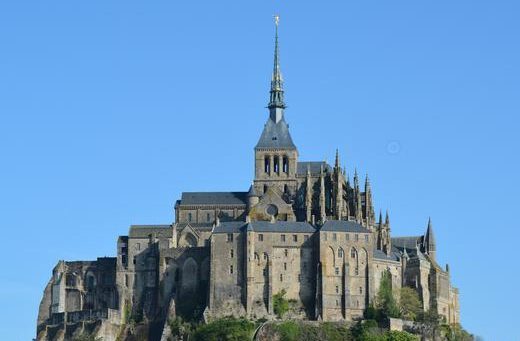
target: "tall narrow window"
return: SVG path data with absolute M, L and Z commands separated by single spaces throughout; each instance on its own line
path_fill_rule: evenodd
M 288 173 L 288 160 L 287 156 L 284 156 L 283 159 L 283 171 L 284 173 Z
M 274 167 L 273 169 L 275 173 L 279 173 L 279 158 L 278 156 L 274 156 Z
M 279 279 L 280 277 L 280 281 L 283 281 L 283 274 L 280 274 Z
M 333 241 L 336 241 L 337 239 L 337 234 L 335 233 L 333 233 Z
M 270 169 L 270 161 L 269 156 L 265 156 L 264 159 L 264 169 L 265 173 L 269 173 Z
M 258 241 L 262 242 L 263 240 L 264 235 L 263 234 L 259 234 L 258 237 Z
M 288 251 L 286 248 L 284 251 L 285 257 L 289 256 L 288 255 Z
M 287 263 L 284 263 L 284 270 L 287 270 Z
M 230 265 L 229 272 L 231 274 L 233 274 L 233 269 L 234 271 L 233 266 L 234 265 Z
M 340 248 L 338 251 L 338 256 L 339 258 L 343 258 L 343 249 Z
M 284 185 L 284 193 L 287 194 L 289 192 L 288 187 L 287 185 Z
M 281 242 L 285 242 L 286 240 L 286 236 L 287 235 L 283 234 L 281 236 Z
M 232 248 L 230 251 L 230 258 L 233 258 L 234 256 L 234 251 Z
M 192 213 L 188 213 L 188 221 L 191 222 L 192 220 Z
M 339 292 L 339 286 L 336 286 L 335 289 L 337 295 Z
M 297 242 L 298 240 L 298 239 L 297 235 L 293 235 L 293 242 Z
M 206 218 L 208 219 L 206 219 L 208 223 L 209 221 L 210 223 L 210 212 L 209 214 L 208 212 Z
M 227 240 L 228 242 L 232 242 L 233 240 L 233 235 L 232 233 L 228 233 L 227 236 Z

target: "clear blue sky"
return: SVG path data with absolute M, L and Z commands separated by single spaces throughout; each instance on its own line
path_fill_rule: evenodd
M 0 275 L 0 340 L 29 340 L 34 334 L 39 300 L 57 260 L 86 260 L 115 255 L 117 235 L 126 234 L 129 224 L 168 223 L 173 220 L 173 204 L 182 191 L 247 190 L 253 175 L 253 149 L 267 116 L 268 90 L 273 48 L 273 13 L 281 16 L 280 38 L 282 70 L 286 81 L 287 118 L 302 160 L 332 160 L 337 146 L 349 172 L 370 173 L 377 209 L 390 209 L 393 235 L 423 234 L 429 215 L 434 222 L 440 264 L 450 263 L 453 283 L 460 288 L 463 326 L 488 340 L 518 340 L 520 336 L 516 320 L 519 303 L 518 237 L 520 69 L 520 3 L 516 1 L 332 1 L 328 2 L 282 1 L 1 1 L 0 5 L 0 209 L 3 257 Z

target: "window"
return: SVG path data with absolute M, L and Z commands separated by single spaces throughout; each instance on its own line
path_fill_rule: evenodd
M 356 250 L 355 249 L 351 249 L 351 258 L 356 258 Z
M 293 235 L 293 242 L 297 242 L 298 240 L 298 236 L 297 235 Z
M 288 187 L 287 185 L 284 185 L 284 193 L 287 194 L 289 192 Z
M 192 220 L 192 213 L 190 213 L 192 212 L 188 213 L 188 221 L 191 222 Z
M 207 219 L 206 218 L 207 222 L 210 222 L 210 213 L 207 213 L 206 217 Z
M 234 258 L 234 251 L 232 248 L 230 251 L 230 258 Z
M 339 258 L 343 258 L 343 249 L 340 248 L 338 251 L 338 256 Z
M 279 158 L 280 157 L 276 156 L 274 158 L 274 171 L 275 173 L 279 173 Z
M 356 266 L 355 269 L 355 275 L 359 275 L 359 267 Z
M 309 239 L 309 235 L 304 235 L 304 241 L 307 241 Z
M 369 236 L 367 233 L 365 236 L 365 242 L 368 242 L 369 240 Z
M 286 241 L 286 237 L 285 234 L 282 234 L 281 237 L 281 241 L 284 242 Z
M 268 255 L 265 251 L 263 254 L 263 259 L 267 261 L 268 259 Z
M 337 239 L 337 234 L 335 233 L 333 233 L 333 241 L 336 241 Z
M 133 264 L 136 265 L 136 258 L 134 255 L 133 260 Z
M 267 268 L 264 268 L 263 271 L 263 276 L 267 276 Z
M 228 242 L 232 242 L 233 240 L 233 235 L 232 233 L 228 233 L 227 236 L 227 240 Z
M 288 173 L 288 160 L 287 156 L 284 156 L 283 159 L 283 171 L 284 173 Z
M 361 287 L 359 287 L 359 293 L 362 294 L 363 294 L 363 288 Z
M 288 255 L 288 250 L 286 249 L 285 248 L 284 253 L 285 257 L 289 256 Z
M 359 239 L 359 235 L 357 234 L 355 234 L 355 241 L 358 241 Z
M 339 286 L 336 286 L 335 289 L 337 295 L 339 292 Z
M 233 274 L 234 268 L 233 270 L 233 265 L 230 265 L 229 269 L 229 273 L 232 274 Z
M 281 283 L 283 280 L 283 274 L 279 274 L 281 275 L 279 276 Z
M 263 241 L 264 237 L 264 235 L 263 234 L 259 234 L 258 237 L 258 239 L 261 243 Z
M 265 173 L 269 173 L 270 169 L 270 163 L 269 156 L 265 156 L 264 161 L 264 169 Z
M 266 193 L 268 189 L 268 186 L 266 185 L 264 185 L 263 190 L 264 188 L 263 192 Z
M 339 275 L 339 267 L 335 267 L 335 275 Z
M 284 263 L 284 270 L 287 270 L 287 263 Z
M 298 282 L 301 282 L 301 274 L 298 274 Z

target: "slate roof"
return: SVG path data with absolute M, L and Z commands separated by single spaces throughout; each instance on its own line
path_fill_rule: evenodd
M 313 233 L 317 230 L 313 226 L 305 222 L 298 222 L 278 221 L 273 223 L 264 221 L 257 221 L 249 223 L 241 222 L 221 222 L 220 225 L 214 228 L 213 233 L 238 233 L 242 231 L 249 230 L 256 232 L 267 232 L 290 233 Z
M 399 253 L 395 251 L 390 252 L 390 255 L 386 255 L 386 253 L 380 250 L 376 249 L 374 249 L 373 255 L 375 259 L 387 260 L 394 261 L 399 261 Z
M 356 222 L 352 221 L 336 220 L 327 220 L 323 225 L 320 230 L 323 231 L 328 231 L 349 232 L 366 233 L 370 233 L 370 231 Z
M 283 148 L 296 149 L 289 132 L 289 128 L 283 117 L 277 124 L 271 119 L 269 118 L 266 123 L 260 138 L 255 148 Z
M 148 238 L 150 234 L 155 234 L 157 237 L 162 238 L 160 237 L 167 238 L 165 237 L 172 238 L 172 229 L 171 225 L 130 225 L 129 238 Z
M 180 205 L 246 205 L 247 201 L 247 196 L 248 192 L 183 192 L 180 201 Z
M 307 170 L 309 166 L 311 174 L 319 174 L 320 172 L 321 166 L 323 166 L 323 171 L 326 172 L 326 171 L 331 172 L 332 170 L 331 166 L 329 165 L 324 161 L 307 161 L 303 162 L 298 162 L 297 165 L 297 174 L 299 175 L 303 175 L 307 174 Z
M 408 237 L 397 237 L 391 238 L 391 242 L 393 246 L 394 246 L 401 249 L 406 248 L 408 250 L 415 250 L 417 245 L 421 243 L 422 236 L 410 236 Z

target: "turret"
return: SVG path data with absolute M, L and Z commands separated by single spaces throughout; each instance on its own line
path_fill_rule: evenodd
M 334 172 L 334 181 L 335 203 L 335 214 L 337 220 L 341 220 L 343 215 L 343 180 L 339 160 L 339 152 L 336 148 L 336 154 Z
M 248 208 L 250 209 L 259 203 L 259 197 L 256 192 L 254 184 L 253 183 L 250 187 L 248 194 Z
M 357 172 L 357 170 L 355 170 L 354 177 L 354 197 L 355 213 L 356 221 L 361 224 L 362 222 L 362 210 L 361 195 L 359 185 L 359 180 Z
M 320 210 L 320 219 L 322 223 L 325 222 L 326 218 L 325 195 L 325 183 L 324 178 L 323 165 L 321 165 L 320 168 L 320 198 L 319 202 Z
M 424 250 L 429 256 L 432 260 L 435 260 L 436 256 L 436 244 L 431 221 L 431 218 L 429 218 L 426 232 L 424 236 L 424 240 L 423 245 Z
M 365 211 L 364 213 L 366 220 L 368 229 L 369 228 L 370 229 L 375 220 L 374 213 L 372 198 L 372 194 L 370 182 L 369 178 L 367 173 L 366 177 L 365 186 L 365 208 L 364 206 Z
M 307 167 L 306 182 L 306 193 L 305 200 L 306 216 L 306 220 L 307 222 L 311 222 L 312 218 L 312 186 L 311 179 L 310 166 Z

